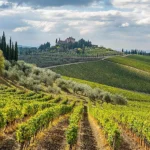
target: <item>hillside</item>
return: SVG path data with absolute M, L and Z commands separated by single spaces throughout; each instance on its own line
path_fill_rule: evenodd
M 125 65 L 133 67 L 137 69 L 139 69 L 150 73 L 150 56 L 133 55 L 132 55 L 130 55 L 126 57 L 114 57 L 106 59 L 109 60 L 109 61 Z
M 72 80 L 76 82 L 86 84 L 94 88 L 96 88 L 96 87 L 101 89 L 105 91 L 107 91 L 114 94 L 120 94 L 124 96 L 129 100 L 135 102 L 135 101 L 148 102 L 150 101 L 150 94 L 147 94 L 134 91 L 128 90 L 123 89 L 110 86 L 104 85 L 106 84 L 101 84 L 93 82 L 88 81 L 75 78 L 72 78 L 64 76 L 63 78 L 67 80 Z
M 58 74 L 47 69 L 42 69 L 30 64 L 26 64 L 25 62 L 21 61 L 11 63 L 7 61 L 5 61 L 3 72 L 0 78 L 0 149 L 15 150 L 19 150 L 30 149 L 35 150 L 39 149 L 52 150 L 71 150 L 75 149 L 90 150 L 108 149 L 107 150 L 115 149 L 120 150 L 132 150 L 136 149 L 143 150 L 149 146 L 149 135 L 143 128 L 149 128 L 149 122 L 150 96 L 146 94 L 125 90 L 83 80 L 76 79 L 68 80 L 68 77 L 63 78 Z M 143 145 L 135 139 L 137 138 L 141 141 L 143 136 L 145 137 Z M 126 134 L 126 131 L 131 132 L 131 134 Z M 138 138 L 137 135 L 141 135 Z
M 23 149 L 27 147 L 34 150 L 39 149 L 48 149 L 53 150 L 54 147 L 57 150 L 61 147 L 63 149 L 69 149 L 69 144 L 73 143 L 73 148 L 78 147 L 84 150 L 96 150 L 102 147 L 107 144 L 106 148 L 110 150 L 114 146 L 122 150 L 126 150 L 126 147 L 131 147 L 132 149 L 137 148 L 141 150 L 145 147 L 134 141 L 131 135 L 126 135 L 125 132 L 126 130 L 130 130 L 130 125 L 136 129 L 137 128 L 135 122 L 134 117 L 136 117 L 136 123 L 138 124 L 149 116 L 149 102 L 129 102 L 127 107 L 125 106 L 113 105 L 104 103 L 102 107 L 104 108 L 100 110 L 101 106 L 97 104 L 93 108 L 92 101 L 85 105 L 83 110 L 83 104 L 87 99 L 84 97 L 75 96 L 62 93 L 59 96 L 54 94 L 38 93 L 28 90 L 21 90 L 12 85 L 9 87 L 1 84 L 0 93 L 0 128 L 4 129 L 1 133 L 0 149 L 6 149 L 10 150 Z M 129 127 L 126 129 L 120 128 L 120 124 L 113 120 L 113 117 L 121 123 L 122 127 L 125 123 Z M 110 138 L 115 136 L 115 141 L 121 143 L 113 145 L 114 139 Z M 77 142 L 79 142 L 82 144 L 76 145 L 76 139 L 77 134 L 81 138 L 77 138 Z M 147 140 L 148 138 L 147 131 L 143 133 Z M 99 124 L 103 124 L 103 128 L 99 129 Z M 74 126 L 79 131 L 78 133 L 74 130 Z M 123 122 L 124 118 L 127 118 L 126 122 Z M 149 123 L 143 126 L 148 127 Z M 102 121 L 107 119 L 107 123 Z M 101 131 L 105 129 L 105 134 Z M 125 148 L 123 143 L 127 143 Z M 77 124 L 80 120 L 80 123 L 77 127 Z M 122 114 L 127 114 L 123 117 Z M 5 113 L 6 117 L 3 117 Z M 73 137 L 71 136 L 73 131 Z M 88 114 L 90 118 L 87 116 Z M 30 144 L 28 143 L 30 140 Z
M 126 66 L 117 63 L 111 62 L 110 61 L 111 59 L 115 60 L 116 57 L 115 57 L 104 60 L 98 61 L 85 63 L 79 64 L 75 64 L 67 66 L 62 66 L 54 68 L 52 70 L 65 76 L 81 79 L 98 83 L 120 88 L 125 89 L 142 92 L 149 93 L 150 93 L 150 78 L 149 74 L 136 69 L 130 67 L 126 65 Z M 120 58 L 123 59 L 127 59 L 125 58 Z M 119 58 L 121 57 L 117 57 L 117 59 Z
M 35 64 L 39 67 L 48 67 L 52 66 L 65 64 L 79 62 L 92 61 L 101 59 L 103 56 L 116 55 L 120 54 L 119 52 L 109 49 L 107 49 L 103 47 L 98 47 L 100 48 L 87 48 L 84 50 L 84 54 L 82 53 L 82 49 L 80 49 L 81 53 L 77 53 L 76 50 L 70 50 L 62 51 L 58 48 L 59 49 L 50 50 L 46 52 L 39 52 L 33 51 L 32 53 L 28 54 L 19 55 L 19 60 L 23 60 L 28 63 Z

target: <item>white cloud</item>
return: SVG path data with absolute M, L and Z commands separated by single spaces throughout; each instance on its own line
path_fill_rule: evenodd
M 21 32 L 26 31 L 30 29 L 30 32 L 23 33 L 18 37 L 15 38 L 24 42 L 25 40 L 24 35 L 29 37 L 27 45 L 39 42 L 40 44 L 42 39 L 44 43 L 48 39 L 55 42 L 54 38 L 61 36 L 62 40 L 69 36 L 73 36 L 77 39 L 83 38 L 91 40 L 96 44 L 108 45 L 108 47 L 119 46 L 113 44 L 119 40 L 126 40 L 126 42 L 130 43 L 131 39 L 139 40 L 136 38 L 139 37 L 145 41 L 147 40 L 145 38 L 149 39 L 146 33 L 149 33 L 150 23 L 150 16 L 149 18 L 150 10 L 150 0 L 109 0 L 112 2 L 113 8 L 110 4 L 108 9 L 102 8 L 100 7 L 105 5 L 90 5 L 87 7 L 73 7 L 69 6 L 53 7 L 47 7 L 43 9 L 39 7 L 35 9 L 29 6 L 13 4 L 11 8 L 1 9 L 0 18 L 2 20 L 0 24 L 0 31 L 6 31 L 6 34 L 10 34 L 12 37 L 17 35 L 13 32 Z M 137 46 L 142 45 L 138 40 L 137 45 Z M 127 27 L 125 31 L 120 27 Z M 4 4 L 0 0 L 0 5 Z M 144 43 L 143 45 L 144 49 L 145 47 Z M 148 42 L 149 45 L 150 48 L 150 43 Z M 127 46 L 128 44 L 123 44 Z M 33 39 L 37 38 L 37 40 Z
M 26 27 L 19 27 L 14 29 L 13 32 L 21 32 L 29 30 L 31 28 L 28 26 Z
M 81 35 L 84 35 L 90 33 L 88 32 L 92 32 L 88 29 L 82 29 L 80 32 Z
M 126 23 L 124 23 L 120 26 L 124 27 L 128 27 L 130 25 L 127 21 Z
M 35 28 L 39 29 L 44 32 L 48 32 L 52 30 L 56 24 L 56 22 L 41 21 L 28 20 L 22 20 L 29 25 L 30 25 Z
M 150 18 L 143 18 L 145 19 L 138 20 L 136 23 L 139 25 L 150 25 Z

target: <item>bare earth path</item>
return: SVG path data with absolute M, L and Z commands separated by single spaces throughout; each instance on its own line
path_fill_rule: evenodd
M 65 64 L 52 66 L 48 67 L 43 67 L 46 69 L 50 69 L 62 66 L 67 66 L 75 64 L 80 64 L 90 62 L 97 61 L 104 60 L 111 57 L 117 56 L 119 55 L 113 55 L 111 56 L 103 56 L 96 58 L 94 59 L 96 60 L 85 61 L 72 63 Z
M 39 141 L 38 142 L 37 148 L 33 149 L 36 150 L 64 150 L 66 146 L 65 132 L 67 128 L 68 124 L 69 123 L 68 118 L 64 118 L 66 119 L 62 119 L 58 124 L 53 126 L 50 130 L 50 131 L 45 132 L 43 138 Z
M 88 118 L 87 109 L 87 107 L 85 107 L 83 117 L 81 121 L 81 127 L 80 131 L 81 129 L 80 138 L 80 144 L 78 148 L 76 149 L 81 150 L 98 150 L 96 141 L 91 128 Z

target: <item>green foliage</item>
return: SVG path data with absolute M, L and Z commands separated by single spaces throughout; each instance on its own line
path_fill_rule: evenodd
M 78 124 L 80 120 L 82 115 L 81 115 L 83 111 L 83 104 L 78 105 L 80 106 L 75 107 L 71 115 L 69 120 L 69 124 L 68 128 L 66 132 L 66 136 L 68 144 L 72 146 L 76 143 L 77 139 L 78 131 Z
M 13 81 L 17 81 L 20 85 L 35 91 L 38 92 L 43 90 L 46 91 L 48 91 L 47 87 L 51 86 L 52 90 L 50 91 L 54 91 L 54 93 L 59 93 L 58 88 L 56 92 L 55 91 L 56 88 L 54 87 L 53 89 L 53 84 L 57 78 L 61 78 L 59 77 L 61 76 L 55 73 L 50 70 L 37 68 L 37 67 L 33 65 L 27 64 L 26 63 L 22 61 L 14 62 L 11 63 L 7 61 L 5 61 L 5 68 L 3 72 L 3 76 Z M 44 90 L 43 88 L 43 86 L 45 86 Z
M 91 102 L 89 102 L 88 108 L 90 115 L 94 117 L 98 122 L 98 123 L 103 129 L 109 143 L 112 148 L 113 146 L 113 150 L 114 148 L 115 150 L 119 148 L 121 141 L 121 139 L 119 127 L 118 125 L 110 115 L 109 112 L 105 111 L 98 106 L 93 107 Z
M 42 51 L 49 50 L 51 45 L 48 41 L 47 43 L 41 44 L 38 49 Z
M 27 56 L 26 53 L 24 53 L 19 55 L 19 60 L 23 60 L 28 63 L 36 64 L 39 67 L 48 67 L 52 66 L 65 64 L 79 62 L 89 61 L 98 60 L 99 58 L 100 57 L 112 55 L 119 55 L 120 53 L 116 51 L 111 50 L 104 47 L 100 47 L 96 48 L 90 47 L 91 48 L 86 47 L 82 49 L 80 49 L 80 53 L 77 53 L 76 50 L 77 49 L 67 50 L 62 51 L 61 48 L 62 47 L 56 46 L 58 47 L 51 48 L 49 51 L 45 52 L 40 52 L 37 50 L 30 50 L 30 52 Z M 24 50 L 20 50 L 21 52 Z M 32 56 L 31 54 L 32 52 Z
M 2 51 L 0 49 L 0 73 L 1 73 L 4 67 L 4 59 Z
M 10 61 L 13 61 L 11 60 L 16 61 L 18 60 L 18 46 L 16 41 L 15 46 L 15 48 L 11 40 L 11 37 L 10 40 L 9 46 L 7 43 L 6 45 L 6 39 L 5 34 L 3 31 L 2 40 L 0 42 L 0 48 L 3 52 L 4 58 Z
M 106 123 L 104 128 L 106 128 L 109 119 L 110 120 L 115 121 L 115 123 L 118 130 L 120 125 L 127 130 L 133 133 L 144 141 L 145 144 L 148 144 L 150 141 L 149 129 L 150 125 L 149 116 L 150 118 L 149 108 L 150 110 L 149 103 L 150 102 L 144 103 L 146 102 L 132 102 L 127 106 L 121 106 L 117 105 L 117 106 L 110 104 L 103 104 L 102 108 L 98 103 L 94 108 L 90 103 L 89 110 L 91 115 L 98 120 L 101 124 Z M 114 125 L 111 126 L 113 127 L 107 128 L 111 130 L 112 130 Z M 105 120 L 104 116 L 105 117 L 107 118 Z M 102 116 L 103 118 L 101 118 Z
M 150 56 L 143 56 L 135 55 L 131 55 L 127 57 L 118 57 L 120 56 L 116 57 L 108 58 L 107 60 L 117 63 L 129 66 L 145 71 L 150 72 Z
M 39 111 L 35 116 L 30 119 L 25 123 L 22 123 L 19 127 L 17 131 L 16 130 L 17 139 L 19 142 L 24 143 L 26 141 L 30 141 L 32 137 L 36 135 L 41 129 L 48 127 L 49 123 L 51 122 L 59 116 L 67 113 L 71 111 L 72 107 L 71 106 L 67 106 L 61 105 L 60 106 L 56 106 L 52 108 L 46 109 L 42 111 Z
M 122 89 L 109 86 L 102 84 L 97 83 L 84 80 L 74 78 L 64 77 L 66 80 L 71 80 L 73 81 L 81 84 L 81 83 L 91 86 L 93 88 L 97 87 L 98 88 L 102 90 L 107 91 L 113 94 L 118 94 L 116 95 L 120 94 L 124 96 L 129 100 L 134 101 L 146 101 L 146 102 L 150 101 L 150 95 L 148 94 L 141 93 L 133 91 L 126 90 Z
M 75 64 L 57 67 L 52 69 L 54 71 L 61 74 L 69 77 L 78 78 L 80 79 L 94 82 L 104 84 L 115 87 L 119 87 L 120 88 L 125 89 L 142 92 L 149 93 L 150 93 L 150 76 L 147 74 L 136 71 L 128 67 L 125 67 L 121 65 L 103 60 L 104 61 L 87 62 L 89 63 Z

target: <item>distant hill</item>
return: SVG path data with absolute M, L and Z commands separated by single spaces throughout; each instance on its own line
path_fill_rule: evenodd
M 75 64 L 66 66 L 62 66 L 54 68 L 51 69 L 56 72 L 65 76 L 81 79 L 94 82 L 108 85 L 125 89 L 142 92 L 149 93 L 150 93 L 150 74 L 147 72 L 143 72 L 141 69 L 142 64 L 137 66 L 137 68 L 129 67 L 133 65 L 139 64 L 142 62 L 137 58 L 141 58 L 141 57 L 137 56 L 130 56 L 126 58 L 119 57 L 115 57 L 109 58 L 105 60 L 100 61 L 90 62 L 79 64 Z M 118 63 L 117 59 L 127 59 L 127 64 L 122 65 Z M 149 70 L 149 65 L 143 62 L 143 69 Z M 131 61 L 129 65 L 128 63 L 128 59 L 130 59 L 134 57 L 134 63 Z M 149 56 L 142 56 L 142 57 L 142 59 L 147 60 L 145 59 Z M 113 62 L 109 61 L 113 59 Z

